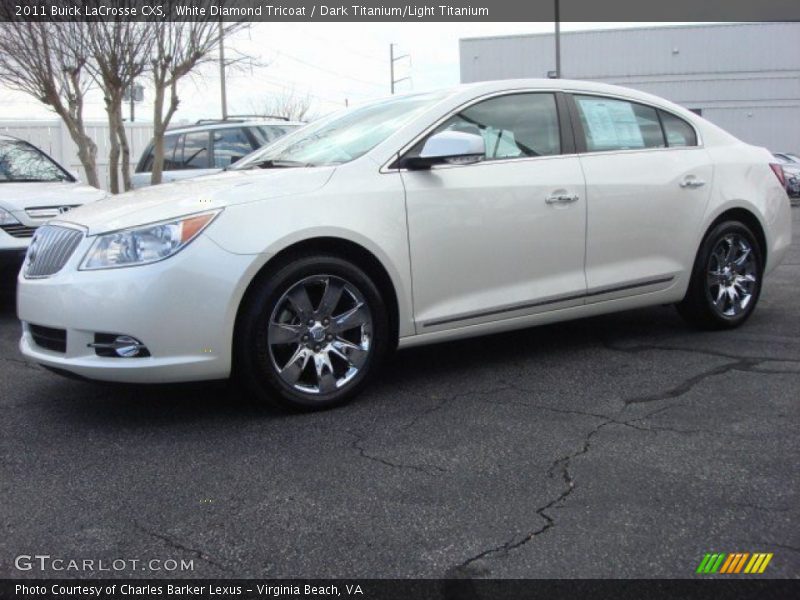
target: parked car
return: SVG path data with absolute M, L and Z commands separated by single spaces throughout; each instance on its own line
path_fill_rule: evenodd
M 800 158 L 790 153 L 773 153 L 775 157 L 781 165 L 785 176 L 787 192 L 791 198 L 800 198 Z
M 293 409 L 318 409 L 340 404 L 364 388 L 390 350 L 671 302 L 689 322 L 707 328 L 739 327 L 755 310 L 764 277 L 782 260 L 791 242 L 791 214 L 780 168 L 767 150 L 750 146 L 687 110 L 655 96 L 611 85 L 563 80 L 512 80 L 468 85 L 445 91 L 391 97 L 310 125 L 250 156 L 225 173 L 138 191 L 80 209 L 38 231 L 19 279 L 18 314 L 23 324 L 21 353 L 41 365 L 91 378 L 124 382 L 167 382 L 237 377 L 256 395 Z
M 27 142 L 8 135 L 0 134 L 0 267 L 4 270 L 8 268 L 19 269 L 30 241 L 37 228 L 51 218 L 62 215 L 75 207 L 104 198 L 106 193 L 95 188 L 79 183 L 75 177 L 41 150 Z
M 164 167 L 162 179 L 164 183 L 216 173 L 224 169 L 260 147 L 271 143 L 304 124 L 279 117 L 245 117 L 232 117 L 222 120 L 200 120 L 195 125 L 170 129 L 165 135 L 165 148 Z M 132 184 L 134 188 L 150 186 L 154 155 L 152 140 L 143 153 L 132 176 Z

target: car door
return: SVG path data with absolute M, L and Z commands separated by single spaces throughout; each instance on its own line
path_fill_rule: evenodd
M 586 272 L 588 301 L 598 301 L 666 289 L 692 264 L 696 251 L 696 240 L 711 188 L 713 169 L 706 151 L 699 145 L 695 129 L 686 121 L 670 112 L 624 99 L 585 94 L 574 94 L 570 101 L 580 158 L 587 185 L 587 203 Z
M 428 136 L 448 130 L 478 133 L 484 137 L 486 152 L 484 160 L 473 164 L 445 164 L 426 170 L 401 170 L 406 191 L 409 242 L 412 268 L 414 309 L 418 333 L 423 333 L 510 318 L 582 304 L 585 290 L 584 261 L 586 212 L 584 181 L 578 159 L 573 152 L 571 132 L 562 131 L 563 122 L 568 116 L 561 95 L 535 92 L 498 95 L 472 104 L 440 123 L 405 156 L 418 154 Z

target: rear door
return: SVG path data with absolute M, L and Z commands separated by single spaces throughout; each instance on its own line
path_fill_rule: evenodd
M 587 185 L 586 279 L 589 302 L 655 291 L 669 287 L 694 259 L 698 232 L 710 193 L 713 169 L 706 151 L 700 146 L 695 129 L 683 119 L 666 111 L 624 99 L 576 93 L 570 101 L 580 158 Z

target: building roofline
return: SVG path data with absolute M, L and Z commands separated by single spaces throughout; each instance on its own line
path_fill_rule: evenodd
M 570 31 L 561 31 L 561 37 L 576 35 L 582 35 L 600 33 L 659 30 L 665 30 L 726 27 L 798 24 L 797 22 L 788 21 L 784 22 L 711 22 L 689 23 L 677 25 L 654 25 L 638 27 L 613 27 L 593 29 L 585 29 Z M 503 35 L 460 37 L 459 42 L 466 41 L 523 38 L 554 36 L 554 32 L 538 32 L 534 33 L 520 33 Z

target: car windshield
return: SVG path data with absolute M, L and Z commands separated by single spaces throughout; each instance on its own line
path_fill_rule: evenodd
M 20 140 L 0 140 L 0 182 L 43 182 L 72 181 L 71 177 L 43 153 L 28 143 Z
M 404 96 L 390 99 L 345 111 L 306 126 L 260 151 L 254 153 L 234 165 L 232 169 L 266 168 L 339 164 L 351 161 L 365 154 L 422 112 L 444 97 L 445 92 Z

